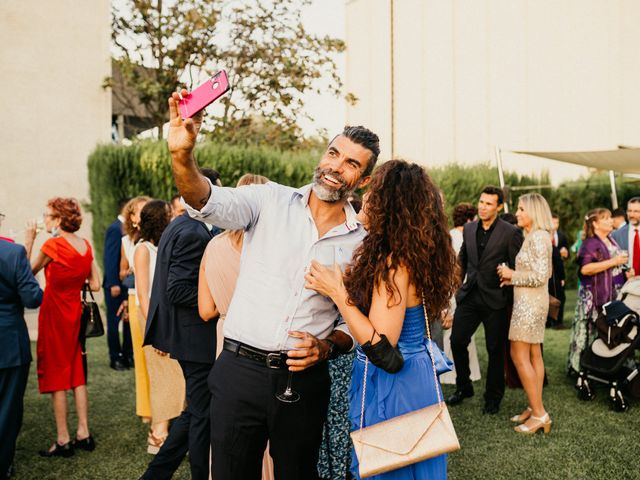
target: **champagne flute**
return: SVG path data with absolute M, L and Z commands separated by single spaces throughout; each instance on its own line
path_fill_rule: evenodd
M 288 370 L 287 383 L 286 387 L 284 391 L 276 394 L 275 397 L 280 401 L 284 403 L 294 403 L 300 400 L 300 395 L 292 389 L 292 376 L 293 372 L 290 370 Z M 282 351 L 281 354 L 283 357 L 288 358 L 287 351 Z

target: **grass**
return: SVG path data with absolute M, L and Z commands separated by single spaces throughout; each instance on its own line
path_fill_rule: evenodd
M 475 383 L 476 396 L 449 410 L 463 448 L 449 457 L 449 478 L 456 480 L 479 479 L 546 479 L 625 479 L 640 479 L 637 457 L 640 445 L 640 417 L 635 402 L 627 413 L 614 413 L 608 409 L 606 389 L 599 388 L 594 402 L 580 402 L 573 387 L 574 381 L 566 376 L 565 369 L 570 330 L 547 330 L 545 340 L 545 358 L 549 381 L 544 393 L 545 404 L 554 421 L 551 434 L 528 437 L 512 432 L 509 417 L 523 409 L 526 404 L 523 390 L 507 390 L 499 415 L 481 416 L 483 380 Z M 92 453 L 81 451 L 69 459 L 46 459 L 38 457 L 37 450 L 47 448 L 56 436 L 49 396 L 38 394 L 35 363 L 31 369 L 25 400 L 25 417 L 16 455 L 17 479 L 66 479 L 70 480 L 135 479 L 141 475 L 150 459 L 145 447 L 147 429 L 134 414 L 134 381 L 132 372 L 116 372 L 108 368 L 106 340 L 102 338 L 89 340 L 89 365 L 90 425 L 99 447 Z M 484 378 L 486 362 L 483 331 L 479 331 L 476 339 Z M 564 324 L 570 324 L 576 292 L 569 292 Z M 186 479 L 190 477 L 187 463 L 183 462 L 174 479 Z M 446 385 L 445 395 L 452 393 L 454 386 Z M 73 412 L 69 417 L 72 428 L 75 422 Z

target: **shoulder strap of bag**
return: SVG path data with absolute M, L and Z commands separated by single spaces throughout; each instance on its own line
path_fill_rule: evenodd
M 91 299 L 91 301 L 95 303 L 95 299 L 93 293 L 89 287 L 89 285 L 88 281 L 85 281 L 82 291 L 82 299 L 83 303 L 87 303 L 87 294 L 88 292 Z
M 427 313 L 424 293 L 422 293 L 422 300 L 426 325 L 427 337 L 429 340 L 428 344 L 429 354 L 431 360 L 434 379 L 434 387 L 435 387 L 438 399 L 438 403 L 441 409 L 444 408 L 443 403 L 441 390 L 438 386 L 439 386 L 433 351 L 433 342 L 431 336 L 428 313 Z M 365 408 L 365 402 L 367 378 L 368 366 L 368 359 L 365 355 L 365 362 L 361 411 L 359 430 L 363 430 L 363 423 Z

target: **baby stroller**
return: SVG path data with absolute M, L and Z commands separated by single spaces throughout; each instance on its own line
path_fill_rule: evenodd
M 597 316 L 596 323 L 597 336 L 583 353 L 580 360 L 580 371 L 576 386 L 579 398 L 583 400 L 592 400 L 595 396 L 592 382 L 604 384 L 609 387 L 609 401 L 611 409 L 622 413 L 628 409 L 628 404 L 623 393 L 623 389 L 637 389 L 640 383 L 639 366 L 635 359 L 635 351 L 640 345 L 640 279 L 632 279 L 625 284 L 617 300 L 605 304 Z

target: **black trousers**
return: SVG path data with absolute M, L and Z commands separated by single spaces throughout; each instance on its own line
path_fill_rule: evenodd
M 6 368 L 0 369 L 0 478 L 4 479 L 10 466 L 13 462 L 15 451 L 17 438 L 22 424 L 23 414 L 23 400 L 28 378 L 30 363 L 16 367 Z
M 120 360 L 130 361 L 133 357 L 133 353 L 131 336 L 129 322 L 123 322 L 123 337 L 121 343 L 118 328 L 120 320 L 116 313 L 122 302 L 127 299 L 123 294 L 115 298 L 111 296 L 110 289 L 106 288 L 104 289 L 107 319 L 107 337 L 110 359 L 111 361 Z
M 212 475 L 215 480 L 260 480 L 263 455 L 268 440 L 277 480 L 318 480 L 317 464 L 323 424 L 327 413 L 330 390 L 330 379 L 326 361 L 301 372 L 294 372 L 292 378 L 292 389 L 300 394 L 300 400 L 295 403 L 282 403 L 274 397 L 286 388 L 288 370 L 267 369 L 263 364 L 223 350 L 209 376 L 209 386 L 212 394 L 211 405 Z
M 179 466 L 188 451 L 191 469 L 191 478 L 195 480 L 207 480 L 209 476 L 210 428 L 209 410 L 211 397 L 207 384 L 207 378 L 211 369 L 211 364 L 183 361 L 179 361 L 186 382 L 186 408 L 178 418 L 174 420 L 171 426 L 168 437 L 160 450 L 148 466 L 143 478 L 157 480 L 170 479 Z
M 478 290 L 474 289 L 456 308 L 451 337 L 451 347 L 454 359 L 456 374 L 456 385 L 459 390 L 466 390 L 472 388 L 470 377 L 468 346 L 480 323 L 484 324 L 486 344 L 489 360 L 486 379 L 485 401 L 498 403 L 502 400 L 505 388 L 504 371 L 504 350 L 507 339 L 507 308 L 493 310 L 485 304 Z

